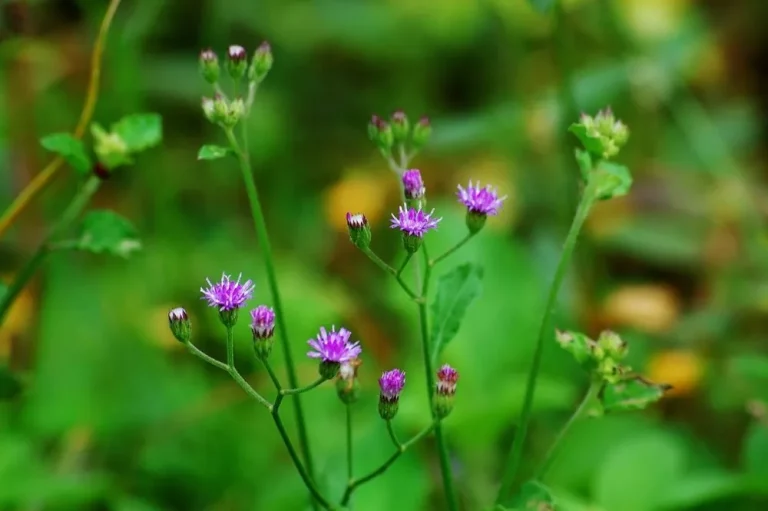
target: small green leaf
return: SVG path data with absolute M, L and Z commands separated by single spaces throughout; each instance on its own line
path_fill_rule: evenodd
M 588 151 L 576 148 L 575 152 L 575 156 L 583 181 L 586 183 L 588 179 L 593 167 L 593 163 L 591 155 Z
M 213 160 L 222 158 L 228 155 L 233 153 L 231 148 L 214 145 L 205 145 L 200 148 L 197 156 L 198 160 Z
M 595 155 L 602 157 L 605 152 L 606 148 L 600 137 L 590 134 L 585 126 L 579 123 L 574 123 L 567 129 L 578 138 L 586 150 Z
M 116 134 L 124 141 L 127 151 L 131 153 L 138 152 L 157 145 L 162 141 L 162 119 L 159 114 L 151 113 L 142 113 L 129 115 L 123 118 L 112 126 L 112 132 Z
M 483 269 L 479 266 L 471 263 L 467 263 L 457 267 L 448 273 L 441 276 L 438 280 L 436 297 L 431 307 L 433 318 L 431 336 L 432 360 L 434 364 L 441 352 L 457 333 L 464 315 L 469 305 L 480 294 Z
M 555 4 L 556 0 L 530 0 L 530 2 L 536 11 L 544 13 L 550 10 Z
M 86 151 L 82 142 L 70 134 L 66 133 L 55 133 L 41 138 L 41 144 L 44 148 L 61 156 L 78 174 L 83 175 L 89 174 L 92 168 L 91 160 Z
M 576 332 L 572 332 L 556 331 L 556 340 L 561 347 L 572 355 L 577 362 L 583 367 L 588 370 L 592 370 L 595 366 L 595 362 L 596 358 L 602 358 L 602 350 L 595 341 L 583 334 Z
M 518 511 L 555 511 L 555 500 L 550 490 L 538 481 L 527 481 L 522 487 L 519 494 L 514 497 L 511 502 L 511 510 Z
M 141 245 L 136 234 L 136 230 L 129 221 L 114 212 L 106 210 L 97 210 L 87 214 L 83 220 L 76 248 L 96 253 L 108 253 L 122 257 L 128 257 L 131 253 L 140 249 Z
M 648 405 L 657 401 L 662 398 L 665 392 L 671 388 L 671 385 L 661 384 L 655 384 L 637 375 L 625 379 L 614 384 L 607 383 L 600 393 L 599 398 L 606 413 L 618 411 L 636 410 L 643 409 Z
M 630 171 L 626 166 L 606 161 L 601 161 L 596 169 L 590 174 L 589 179 L 594 179 L 598 180 L 597 188 L 596 192 L 598 200 L 607 200 L 616 197 L 626 195 L 631 187 L 633 181 Z

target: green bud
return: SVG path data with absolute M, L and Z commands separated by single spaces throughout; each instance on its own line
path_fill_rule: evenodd
M 468 209 L 466 216 L 466 224 L 471 234 L 475 234 L 479 232 L 484 226 L 487 220 L 487 215 L 483 213 L 475 212 Z
M 420 149 L 427 144 L 431 136 L 432 130 L 429 118 L 424 115 L 414 126 L 412 136 L 412 147 L 417 150 Z
M 407 141 L 410 134 L 410 124 L 407 116 L 401 109 L 392 114 L 391 119 L 392 133 L 394 142 L 403 143 Z
M 241 119 L 245 113 L 245 103 L 240 97 L 229 102 L 226 115 L 222 121 L 222 123 L 225 127 L 230 128 L 234 127 Z
M 227 71 L 231 78 L 236 81 L 240 80 L 245 75 L 248 66 L 247 59 L 247 52 L 242 46 L 236 45 L 231 45 L 228 49 L 227 60 L 226 65 Z
M 261 44 L 254 53 L 251 64 L 248 70 L 248 80 L 254 82 L 259 83 L 264 80 L 271 68 L 274 60 L 270 44 L 266 41 L 261 43 Z
M 186 344 L 190 340 L 191 332 L 191 325 L 186 310 L 180 307 L 172 309 L 169 313 L 169 326 L 174 336 L 178 341 Z
M 319 365 L 319 372 L 320 376 L 327 380 L 333 379 L 339 373 L 340 365 L 338 362 L 327 361 L 323 360 Z
M 109 169 L 113 169 L 121 165 L 127 164 L 131 163 L 128 146 L 124 140 L 118 133 L 108 132 L 96 122 L 91 125 L 91 131 L 94 141 L 94 151 L 101 163 Z
M 588 367 L 592 362 L 594 358 L 592 347 L 595 343 L 585 335 L 579 333 L 556 330 L 556 340 L 561 347 L 572 355 L 577 362 L 583 366 Z
M 625 369 L 618 364 L 615 360 L 609 357 L 606 357 L 599 362 L 596 372 L 602 379 L 609 383 L 616 383 L 620 381 L 625 371 Z
M 217 123 L 217 117 L 215 103 L 214 99 L 203 97 L 202 100 L 202 108 L 204 115 L 209 121 L 213 123 Z
M 380 396 L 378 407 L 378 411 L 381 418 L 385 420 L 392 420 L 397 414 L 399 410 L 399 399 L 390 400 L 384 397 L 385 396 Z
M 268 359 L 271 353 L 274 344 L 274 340 L 272 337 L 266 338 L 258 338 L 254 337 L 253 342 L 254 351 L 258 359 L 263 361 Z
M 218 82 L 220 75 L 220 68 L 218 58 L 215 52 L 209 48 L 201 52 L 199 57 L 200 73 L 208 84 L 214 84 Z
M 597 341 L 598 345 L 601 346 L 607 356 L 619 361 L 625 358 L 628 352 L 628 346 L 626 342 L 621 339 L 619 335 L 611 331 L 606 331 L 602 331 Z
M 238 318 L 238 308 L 233 308 L 235 309 L 221 310 L 219 312 L 219 316 L 220 320 L 225 327 L 230 328 L 234 326 L 237 322 Z
M 351 242 L 360 249 L 367 249 L 370 245 L 372 237 L 371 230 L 365 215 L 360 213 L 356 214 L 352 214 L 348 212 L 346 215 L 348 230 Z
M 622 121 L 618 120 L 614 123 L 613 130 L 613 139 L 617 146 L 621 147 L 627 143 L 629 136 L 629 131 L 626 125 Z
M 368 134 L 370 139 L 383 151 L 390 151 L 394 143 L 394 137 L 391 126 L 385 121 L 375 115 L 373 115 L 368 126 Z

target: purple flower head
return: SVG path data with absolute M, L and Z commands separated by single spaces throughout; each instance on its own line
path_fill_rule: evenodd
M 203 295 L 202 298 L 207 300 L 209 306 L 217 308 L 221 311 L 231 311 L 239 308 L 243 306 L 247 300 L 251 299 L 255 287 L 252 281 L 248 280 L 242 284 L 240 283 L 242 274 L 239 275 L 237 281 L 232 281 L 228 275 L 222 274 L 221 281 L 214 284 L 208 279 L 206 279 L 209 287 L 200 289 Z
M 425 213 L 423 210 L 410 208 L 406 205 L 399 207 L 399 214 L 397 217 L 392 213 L 391 228 L 398 228 L 405 234 L 421 238 L 427 232 L 431 229 L 435 229 L 442 218 L 431 218 L 434 213 L 434 209 L 429 213 Z
M 349 343 L 351 332 L 342 327 L 337 333 L 333 325 L 331 332 L 327 332 L 325 328 L 321 327 L 317 338 L 309 340 L 308 343 L 314 351 L 307 352 L 310 358 L 321 359 L 325 362 L 343 363 L 354 359 L 358 357 L 362 351 L 359 342 Z
M 405 384 L 405 373 L 399 369 L 394 369 L 383 373 L 379 380 L 379 384 L 382 398 L 391 401 L 397 400 Z
M 181 307 L 173 308 L 169 313 L 169 322 L 177 322 L 189 319 L 188 318 L 188 315 L 185 309 Z
M 259 305 L 258 307 L 250 311 L 251 317 L 251 327 L 254 338 L 263 339 L 270 338 L 273 334 L 275 326 L 275 314 L 273 309 L 264 305 Z
M 346 218 L 347 224 L 350 229 L 361 229 L 368 224 L 367 219 L 364 214 L 360 213 L 352 214 L 347 211 Z
M 479 182 L 473 186 L 470 180 L 469 185 L 466 189 L 459 185 L 457 195 L 460 201 L 465 205 L 469 212 L 482 215 L 491 216 L 497 215 L 499 210 L 507 196 L 498 197 L 498 191 L 489 185 L 483 188 L 480 187 Z
M 437 375 L 438 380 L 436 384 L 437 395 L 453 395 L 456 389 L 456 385 L 459 378 L 459 374 L 454 368 L 447 364 L 445 364 L 438 370 Z
M 424 197 L 426 190 L 419 169 L 411 169 L 405 171 L 402 176 L 402 181 L 404 188 L 406 198 L 411 199 L 420 199 Z
M 245 48 L 239 45 L 231 45 L 228 49 L 228 55 L 229 59 L 233 61 L 238 62 L 242 61 L 246 59 L 247 55 Z

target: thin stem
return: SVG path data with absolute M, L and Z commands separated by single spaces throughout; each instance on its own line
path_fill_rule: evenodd
M 451 255 L 458 250 L 474 237 L 475 233 L 470 232 L 461 240 L 454 246 L 444 253 L 428 263 L 431 266 L 433 266 L 445 259 Z
M 394 430 L 393 425 L 391 420 L 387 420 L 386 423 L 387 429 L 390 437 L 395 447 L 399 449 L 401 446 L 401 444 Z
M 321 377 L 312 383 L 306 386 L 298 388 L 292 389 L 282 389 L 279 394 L 286 395 L 295 395 L 303 393 L 313 389 L 324 383 L 327 379 Z
M 396 276 L 399 277 L 402 273 L 406 267 L 411 258 L 413 254 L 409 252 L 401 265 L 397 271 Z
M 547 453 L 542 464 L 537 472 L 536 479 L 541 480 L 546 474 L 555 459 L 562 441 L 567 435 L 572 425 L 581 418 L 583 414 L 587 411 L 590 404 L 597 395 L 602 385 L 601 381 L 593 381 L 590 385 L 578 407 L 560 431 Z
M 348 481 L 352 481 L 353 477 L 353 455 L 352 432 L 352 413 L 351 404 L 347 403 L 345 406 L 346 410 L 346 437 L 347 459 L 347 471 Z
M 299 473 L 300 477 L 311 494 L 315 502 L 319 503 L 324 509 L 329 510 L 336 509 L 322 495 L 315 485 L 311 476 L 302 464 L 300 459 L 292 443 L 279 414 L 276 406 L 271 413 L 274 422 L 290 456 L 294 465 Z
M 233 327 L 226 327 L 227 337 L 226 341 L 227 361 L 226 370 L 230 376 L 246 393 L 268 409 L 272 410 L 272 404 L 252 388 L 249 384 L 236 369 L 234 359 L 234 336 Z
M 366 475 L 358 479 L 352 480 L 348 485 L 342 499 L 341 504 L 343 506 L 347 505 L 354 490 L 363 484 L 371 480 L 384 473 L 404 452 L 432 431 L 438 425 L 435 421 L 401 446 L 378 468 Z
M 399 272 L 385 262 L 370 249 L 366 248 L 367 249 L 361 249 L 363 253 L 369 257 L 372 261 L 384 271 L 393 275 L 403 289 L 412 299 L 417 300 L 419 297 L 410 288 L 405 282 Z
M 267 371 L 270 378 L 279 394 L 283 391 L 283 389 L 278 377 L 266 359 L 261 359 L 262 363 Z
M 515 481 L 515 477 L 521 463 L 524 445 L 530 420 L 536 385 L 546 339 L 550 338 L 552 334 L 551 322 L 554 311 L 559 290 L 565 275 L 577 241 L 578 236 L 594 201 L 594 191 L 590 185 L 584 191 L 566 239 L 547 298 L 545 308 L 539 329 L 531 367 L 528 377 L 524 401 L 519 423 L 503 476 L 501 486 L 496 500 L 497 504 L 512 491 Z M 598 179 L 592 179 L 591 183 L 597 184 Z
M 51 229 L 34 253 L 15 277 L 0 301 L 0 326 L 3 319 L 20 292 L 21 292 L 45 259 L 51 249 L 50 244 L 60 233 L 66 229 L 76 220 L 100 186 L 102 180 L 96 176 L 90 176 L 63 212 L 59 220 Z
M 116 12 L 121 0 L 111 0 L 102 20 L 91 57 L 91 72 L 85 102 L 74 132 L 75 138 L 82 138 L 92 117 L 99 93 L 102 58 L 108 33 Z M 47 185 L 64 162 L 63 158 L 59 156 L 53 160 L 23 189 L 6 210 L 0 218 L 0 238 L 2 236 L 18 216 L 39 192 Z
M 199 349 L 190 342 L 188 342 L 187 345 L 188 350 L 194 355 L 206 362 L 228 373 L 229 369 L 227 365 L 211 357 Z
M 232 130 L 225 130 L 228 141 L 238 157 L 247 195 L 258 240 L 264 259 L 270 291 L 273 299 L 281 345 L 285 359 L 289 387 L 298 387 L 298 380 L 291 352 L 287 331 L 286 321 L 277 279 L 270 242 L 261 204 L 251 168 L 250 161 L 240 147 Z M 311 477 L 314 477 L 314 471 L 307 433 L 306 423 L 299 394 L 294 397 L 296 419 L 299 436 L 299 446 Z

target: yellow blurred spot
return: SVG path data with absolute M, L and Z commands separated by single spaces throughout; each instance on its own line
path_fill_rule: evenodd
M 652 382 L 669 384 L 674 387 L 666 394 L 670 396 L 683 396 L 691 394 L 698 387 L 704 372 L 704 364 L 700 357 L 693 352 L 681 350 L 671 350 L 658 353 L 650 360 L 647 373 Z
M 679 316 L 681 307 L 680 301 L 673 289 L 669 286 L 657 284 L 648 284 L 646 285 L 627 285 L 620 288 L 609 295 L 604 304 L 603 311 L 606 322 L 614 326 L 628 326 L 647 333 L 660 333 L 668 330 L 676 321 Z
M 525 115 L 525 130 L 532 147 L 536 148 L 537 151 L 545 153 L 551 151 L 557 136 L 558 120 L 557 104 L 547 100 L 543 100 L 535 103 L 526 108 Z
M 352 173 L 337 183 L 327 191 L 324 202 L 324 208 L 327 222 L 339 232 L 347 232 L 346 213 L 363 213 L 371 224 L 381 221 L 385 211 L 387 194 L 398 186 L 398 179 L 394 173 L 378 169 Z
M 619 5 L 620 11 L 629 29 L 641 39 L 650 40 L 661 40 L 671 35 L 678 29 L 691 0 L 622 0 Z
M 690 60 L 692 78 L 695 83 L 702 86 L 710 86 L 719 82 L 727 76 L 726 72 L 725 57 L 721 47 L 713 40 L 709 40 L 697 57 Z
M 173 304 L 165 304 L 167 305 L 157 307 L 151 310 L 145 315 L 145 320 L 141 323 L 144 325 L 146 338 L 152 342 L 167 350 L 175 350 L 183 348 L 183 344 L 176 340 L 170 330 L 168 316 L 169 311 L 178 306 Z M 190 317 L 192 322 L 193 334 L 194 336 L 194 318 Z
M 11 343 L 14 338 L 21 336 L 28 332 L 34 317 L 35 303 L 34 297 L 29 287 L 26 287 L 18 296 L 8 312 L 4 322 L 0 331 L 0 359 L 6 360 L 9 357 L 11 349 Z M 12 276 L 8 278 L 2 278 L 3 282 L 11 282 Z
M 508 195 L 498 216 L 490 218 L 486 224 L 485 229 L 501 231 L 507 231 L 516 221 L 518 214 L 519 204 L 514 183 L 512 179 L 509 160 L 494 156 L 490 156 L 471 161 L 459 170 L 457 178 L 459 184 L 466 187 L 471 179 L 473 183 L 480 181 L 481 187 L 489 184 L 498 189 L 499 196 Z
M 632 205 L 630 200 L 626 197 L 618 197 L 608 201 L 601 201 L 594 204 L 586 223 L 586 228 L 591 235 L 596 238 L 604 238 L 613 235 L 616 231 L 620 230 L 632 214 Z

